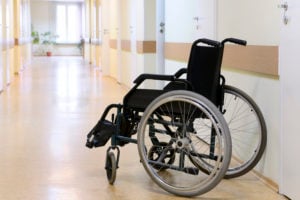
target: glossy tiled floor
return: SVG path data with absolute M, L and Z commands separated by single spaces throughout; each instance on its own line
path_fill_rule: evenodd
M 31 66 L 27 67 L 0 96 L 0 200 L 80 200 L 141 199 L 145 200 L 152 199 L 185 199 L 166 193 L 153 183 L 147 175 L 139 161 L 136 145 L 128 145 L 121 149 L 120 167 L 117 172 L 117 179 L 115 185 L 111 186 L 107 183 L 104 165 L 106 148 L 101 148 L 90 150 L 85 147 L 86 134 L 96 122 L 106 105 L 112 103 L 119 103 L 127 90 L 110 78 L 102 77 L 99 71 L 88 65 L 84 65 L 80 58 L 34 58 Z M 226 199 L 238 200 L 242 199 L 265 200 L 285 199 L 260 182 L 253 174 L 249 173 L 245 176 L 231 180 L 223 180 L 213 191 L 194 199 L 205 199 L 209 200 Z

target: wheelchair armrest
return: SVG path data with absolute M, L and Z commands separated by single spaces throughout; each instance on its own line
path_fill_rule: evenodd
M 185 79 L 180 79 L 176 78 L 175 80 L 167 84 L 167 85 L 162 89 L 167 91 L 170 90 L 187 90 L 194 91 L 193 85 L 190 83 L 192 82 L 190 82 Z
M 182 68 L 180 69 L 174 74 L 175 78 L 178 78 L 185 73 L 187 73 L 187 68 Z
M 174 75 L 166 75 L 150 74 L 141 74 L 141 75 L 137 77 L 134 81 L 135 84 L 139 84 L 143 82 L 143 81 L 147 79 L 156 80 L 172 81 L 175 79 Z

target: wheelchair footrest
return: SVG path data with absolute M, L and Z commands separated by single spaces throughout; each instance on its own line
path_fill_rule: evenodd
M 100 120 L 89 133 L 87 137 L 86 147 L 90 148 L 104 146 L 107 142 L 112 136 L 112 135 L 116 133 L 116 125 L 109 121 L 105 120 Z

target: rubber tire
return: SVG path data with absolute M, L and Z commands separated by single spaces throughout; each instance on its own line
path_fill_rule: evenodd
M 225 96 L 227 92 L 228 93 L 234 94 L 240 96 L 239 98 L 250 105 L 255 112 L 258 120 L 261 127 L 260 136 L 261 138 L 260 143 L 255 153 L 254 157 L 250 158 L 252 159 L 248 161 L 247 160 L 245 164 L 238 167 L 237 170 L 231 170 L 229 165 L 229 167 L 224 178 L 228 179 L 233 178 L 235 178 L 243 175 L 247 173 L 255 167 L 260 160 L 265 150 L 267 142 L 267 129 L 265 121 L 263 115 L 261 111 L 257 105 L 251 97 L 241 90 L 232 86 L 226 85 L 225 84 L 224 90 Z M 234 140 L 232 143 L 233 149 L 232 153 L 234 153 Z M 228 124 L 229 130 L 232 134 L 232 130 L 230 128 L 230 124 Z M 232 138 L 233 141 L 234 137 L 230 137 Z M 226 116 L 225 119 L 226 121 Z
M 146 171 L 153 181 L 163 189 L 171 193 L 179 196 L 183 196 L 190 197 L 200 195 L 205 193 L 211 190 L 223 179 L 229 165 L 231 157 L 231 140 L 229 130 L 226 122 L 222 114 L 219 110 L 213 103 L 203 96 L 196 93 L 184 90 L 178 90 L 174 91 L 168 92 L 158 97 L 150 103 L 150 104 L 146 109 L 140 121 L 138 128 L 138 132 L 137 139 L 139 155 L 144 167 Z M 224 155 L 222 159 L 222 166 L 217 170 L 218 172 L 213 176 L 212 180 L 210 180 L 201 187 L 194 186 L 188 189 L 175 187 L 166 183 L 159 178 L 151 168 L 151 166 L 147 161 L 147 155 L 144 144 L 144 131 L 147 124 L 148 119 L 153 111 L 162 104 L 167 101 L 171 102 L 174 97 L 189 98 L 197 102 L 206 108 L 212 119 L 218 122 L 218 128 L 221 132 L 222 138 L 224 142 Z
M 113 152 L 109 152 L 106 157 L 106 168 L 105 166 L 106 171 L 107 179 L 110 184 L 113 185 L 116 179 L 117 165 L 115 156 Z

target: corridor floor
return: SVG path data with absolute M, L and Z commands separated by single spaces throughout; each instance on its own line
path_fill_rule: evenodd
M 39 57 L 33 59 L 31 65 L 14 78 L 11 84 L 0 96 L 0 200 L 113 200 L 117 199 L 128 200 L 136 199 L 151 200 L 184 199 L 165 192 L 154 184 L 147 175 L 139 161 L 136 145 L 130 144 L 121 149 L 120 167 L 117 172 L 117 177 L 114 187 L 108 184 L 104 167 L 106 148 L 89 149 L 85 148 L 86 135 L 98 120 L 106 105 L 113 103 L 121 103 L 122 98 L 128 89 L 116 83 L 113 79 L 101 76 L 100 71 L 84 63 L 81 58 L 73 57 L 53 57 L 47 58 Z M 243 199 L 264 200 L 274 200 L 285 199 L 260 181 L 251 173 L 250 173 L 242 177 L 230 180 L 223 180 L 218 186 L 208 193 L 194 198 L 206 200 L 239 200 Z

